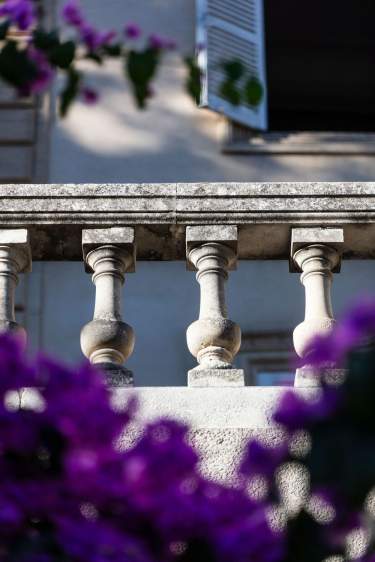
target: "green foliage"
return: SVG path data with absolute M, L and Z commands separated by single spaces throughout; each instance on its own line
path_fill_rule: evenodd
M 192 57 L 185 57 L 184 61 L 187 69 L 187 77 L 185 82 L 185 86 L 188 93 L 197 105 L 200 103 L 201 93 L 201 72 L 195 57 L 191 56 Z
M 246 82 L 244 88 L 244 99 L 247 104 L 255 107 L 259 105 L 262 100 L 264 94 L 264 90 L 262 85 L 258 78 L 254 77 L 250 77 Z
M 224 80 L 226 81 L 222 82 L 219 88 L 219 95 L 223 98 L 228 101 L 233 105 L 236 106 L 240 105 L 242 100 L 241 91 L 233 81 L 229 80 Z
M 28 82 L 34 80 L 37 75 L 37 67 L 28 57 L 24 49 L 20 49 L 15 41 L 8 40 L 0 52 L 0 77 L 9 84 L 19 90 Z
M 72 67 L 71 66 L 67 72 L 67 81 L 64 89 L 61 94 L 60 101 L 60 114 L 63 118 L 67 114 L 68 110 L 73 102 L 77 96 L 79 92 L 79 88 L 81 79 L 81 74 Z
M 290 519 L 287 524 L 287 556 L 285 562 L 321 562 L 330 556 L 344 553 L 341 548 L 339 553 L 337 548 L 331 548 L 329 544 L 322 535 L 322 526 L 306 511 L 303 508 L 296 516 Z
M 225 73 L 227 80 L 232 82 L 236 82 L 244 76 L 245 72 L 245 68 L 243 64 L 240 60 L 234 60 L 230 61 L 222 62 L 221 66 Z
M 220 64 L 220 68 L 224 71 L 225 78 L 219 87 L 219 95 L 233 105 L 236 106 L 243 104 L 249 105 L 256 108 L 261 102 L 263 98 L 264 92 L 263 86 L 257 77 L 253 75 L 246 77 L 246 69 L 241 60 L 232 60 L 230 61 L 225 61 Z
M 10 21 L 8 20 L 6 20 L 1 23 L 0 24 L 0 40 L 4 40 L 6 37 L 8 30 L 10 26 Z
M 155 75 L 160 61 L 160 50 L 149 47 L 141 51 L 130 50 L 125 61 L 125 73 L 132 85 L 138 108 L 143 109 L 146 107 L 146 101 L 150 96 L 150 90 L 151 82 Z
M 37 29 L 33 35 L 33 39 L 35 47 L 44 52 L 50 64 L 61 69 L 68 69 L 74 60 L 76 47 L 74 42 L 72 41 L 61 42 L 56 31 L 46 32 L 41 29 Z
M 117 57 L 121 56 L 122 52 L 122 47 L 120 43 L 116 43 L 118 44 L 113 44 L 103 45 L 102 50 L 105 54 L 111 57 Z

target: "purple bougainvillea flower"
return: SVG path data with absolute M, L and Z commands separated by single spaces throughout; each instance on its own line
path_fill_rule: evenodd
M 177 44 L 174 40 L 162 37 L 161 35 L 155 34 L 151 34 L 149 37 L 149 44 L 151 48 L 158 50 L 166 49 L 167 50 L 171 50 L 175 49 Z
M 0 6 L 0 18 L 4 17 L 8 19 L 22 31 L 29 29 L 36 21 L 36 13 L 34 3 L 30 0 L 5 0 Z
M 70 25 L 77 27 L 81 26 L 84 22 L 84 17 L 80 6 L 77 0 L 68 0 L 62 9 L 62 17 L 64 21 Z
M 114 30 L 112 30 L 105 32 L 100 32 L 91 25 L 85 22 L 79 27 L 80 36 L 82 40 L 86 45 L 89 50 L 93 52 L 99 48 L 109 44 L 113 41 L 117 34 Z
M 288 448 L 285 443 L 283 443 L 274 447 L 267 446 L 256 440 L 251 440 L 247 446 L 244 458 L 240 467 L 240 473 L 248 477 L 259 476 L 263 476 L 268 479 L 272 478 L 276 469 L 288 456 Z
M 27 51 L 28 57 L 35 65 L 37 73 L 34 79 L 20 88 L 19 93 L 22 96 L 27 96 L 40 93 L 44 91 L 49 87 L 55 76 L 55 71 L 49 62 L 45 54 L 30 44 Z
M 3 558 L 31 562 L 53 562 L 57 557 L 82 562 L 168 562 L 197 559 L 196 552 L 208 553 L 205 559 L 217 562 L 279 562 L 284 554 L 284 533 L 273 530 L 268 521 L 266 501 L 251 499 L 243 489 L 225 486 L 207 479 L 199 472 L 199 457 L 188 440 L 188 427 L 180 422 L 164 419 L 148 424 L 135 444 L 122 451 L 119 446 L 120 439 L 134 418 L 137 407 L 135 399 L 131 399 L 119 410 L 112 407 L 110 393 L 100 372 L 86 362 L 80 369 L 68 368 L 55 361 L 41 357 L 31 364 L 27 361 L 18 342 L 12 336 L 0 336 L 0 473 L 2 485 L 0 491 L 0 544 Z M 9 389 L 18 390 L 31 386 L 38 394 L 43 407 L 36 408 L 24 398 L 23 409 L 7 408 L 4 399 Z M 275 459 L 259 449 L 253 449 L 255 463 L 268 475 L 274 466 Z M 20 543 L 26 554 L 19 552 Z
M 349 351 L 356 346 L 364 342 L 364 340 L 375 333 L 375 299 L 372 297 L 363 297 L 349 311 L 335 327 L 332 332 L 325 336 L 317 336 L 312 343 L 311 347 L 311 351 L 305 359 L 299 363 L 300 366 L 307 363 L 318 367 L 340 365 Z
M 91 88 L 87 87 L 84 87 L 81 92 L 82 97 L 84 102 L 89 105 L 94 105 L 98 102 L 99 96 L 97 92 Z
M 125 26 L 124 31 L 125 36 L 130 39 L 137 39 L 141 36 L 142 32 L 140 27 L 135 23 L 130 23 Z
M 311 404 L 306 400 L 292 391 L 286 391 L 283 395 L 278 406 L 273 415 L 274 421 L 280 424 L 290 431 L 302 429 L 309 425 L 314 417 L 314 411 L 311 407 Z

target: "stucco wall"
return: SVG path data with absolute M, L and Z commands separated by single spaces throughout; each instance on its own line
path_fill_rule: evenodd
M 56 120 L 52 133 L 50 182 L 118 182 L 211 181 L 374 180 L 374 159 L 370 156 L 281 156 L 222 155 L 221 148 L 223 121 L 215 114 L 195 108 L 182 87 L 184 72 L 176 54 L 167 58 L 155 87 L 157 93 L 146 113 L 136 110 L 124 84 L 119 65 L 114 62 L 102 68 L 91 66 L 89 84 L 99 87 L 102 98 L 96 109 L 77 103 L 65 121 Z M 185 263 L 139 263 L 136 274 L 129 275 L 126 283 L 124 314 L 126 319 L 136 330 L 137 346 L 128 366 L 134 370 L 138 384 L 184 384 L 186 370 L 194 365 L 194 361 L 186 349 L 184 332 L 187 325 L 197 317 L 199 292 L 193 273 L 185 271 Z M 93 305 L 93 287 L 81 264 L 36 264 L 34 270 L 35 282 L 31 289 L 40 291 L 41 304 L 38 309 L 29 310 L 29 325 L 33 327 L 32 342 L 69 360 L 80 358 L 79 329 L 91 316 Z M 303 317 L 303 292 L 296 275 L 289 274 L 287 263 L 241 262 L 237 271 L 231 275 L 228 287 L 228 302 L 231 317 L 241 324 L 242 330 L 292 329 Z M 194 0 L 140 0 L 116 1 L 84 0 L 85 9 L 92 21 L 106 28 L 122 26 L 120 22 L 137 21 L 145 30 L 159 32 L 175 38 L 184 54 L 192 51 L 194 42 Z M 372 290 L 375 267 L 372 263 L 344 263 L 340 275 L 335 276 L 333 299 L 338 313 L 359 291 Z

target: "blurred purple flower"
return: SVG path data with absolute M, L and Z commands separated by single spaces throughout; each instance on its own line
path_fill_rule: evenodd
M 102 47 L 111 43 L 116 36 L 116 32 L 112 30 L 105 32 L 100 32 L 88 23 L 84 22 L 79 26 L 79 30 L 80 36 L 82 40 L 90 51 L 95 52 L 97 49 Z
M 149 37 L 149 44 L 152 49 L 159 50 L 172 50 L 176 48 L 177 44 L 174 40 L 162 37 L 161 35 L 155 34 L 151 34 Z
M 129 39 L 137 39 L 141 36 L 142 32 L 140 27 L 135 23 L 130 23 L 125 26 L 124 31 L 125 36 Z
M 263 476 L 268 479 L 272 478 L 277 467 L 287 459 L 288 455 L 288 446 L 284 443 L 271 447 L 263 444 L 256 440 L 251 440 L 247 446 L 244 458 L 240 467 L 240 473 L 246 477 Z
M 262 562 L 279 562 L 284 552 L 284 535 L 271 529 L 267 520 L 267 503 L 251 500 L 243 490 L 227 487 L 203 478 L 198 469 L 198 455 L 188 442 L 188 426 L 172 420 L 159 420 L 148 425 L 137 443 L 123 452 L 118 447 L 119 437 L 134 417 L 137 407 L 135 399 L 130 399 L 122 411 L 112 409 L 109 393 L 101 373 L 87 363 L 77 370 L 67 368 L 55 361 L 41 357 L 34 363 L 28 364 L 18 343 L 10 336 L 0 336 L 0 446 L 0 545 L 4 559 L 20 558 L 17 549 L 21 541 L 28 553 L 26 562 L 53 562 L 58 551 L 62 558 L 82 562 L 170 562 L 179 558 L 178 552 L 189 553 L 187 560 L 191 560 L 197 545 L 216 562 L 246 562 L 253 559 Z M 45 405 L 37 410 L 25 401 L 22 409 L 7 409 L 3 399 L 9 389 L 20 389 L 25 386 L 36 389 Z
M 312 343 L 311 347 L 312 349 L 308 356 L 299 365 L 307 364 L 318 366 L 329 366 L 340 365 L 349 351 L 356 346 L 364 342 L 364 340 L 375 333 L 375 299 L 372 297 L 362 297 L 349 311 L 335 327 L 331 333 L 325 336 L 317 336 Z
M 67 24 L 77 27 L 81 26 L 84 22 L 84 18 L 79 2 L 76 0 L 68 0 L 65 4 L 62 9 L 62 17 Z
M 36 21 L 36 13 L 33 1 L 31 0 L 5 0 L 0 6 L 0 18 L 4 17 L 8 19 L 22 31 L 29 29 Z
M 94 105 L 98 102 L 99 96 L 97 92 L 91 88 L 87 87 L 84 87 L 81 92 L 83 100 L 86 104 L 90 105 Z
M 31 44 L 30 44 L 27 51 L 28 57 L 32 63 L 34 63 L 36 70 L 36 75 L 34 79 L 20 88 L 19 93 L 22 96 L 29 96 L 33 94 L 38 94 L 46 90 L 51 84 L 55 76 L 55 71 L 49 62 L 45 54 L 41 51 L 37 49 Z

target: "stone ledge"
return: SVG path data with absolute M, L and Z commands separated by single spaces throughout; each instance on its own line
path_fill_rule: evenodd
M 147 421 L 159 418 L 164 416 L 176 418 L 191 425 L 193 429 L 236 429 L 240 428 L 253 429 L 268 429 L 273 426 L 271 418 L 273 409 L 286 389 L 285 387 L 221 387 L 212 388 L 162 387 L 139 387 L 134 389 L 124 388 L 113 389 L 114 404 L 120 406 L 126 403 L 130 395 L 137 394 L 140 404 L 140 419 Z M 299 388 L 293 390 L 304 397 L 313 396 L 320 390 L 309 388 Z
M 222 183 L 154 184 L 0 185 L 0 228 L 29 228 L 34 260 L 81 260 L 81 233 L 83 229 L 132 226 L 136 228 L 138 259 L 153 260 L 185 260 L 185 226 L 203 225 L 238 225 L 238 259 L 288 259 L 291 226 L 343 226 L 344 232 L 343 258 L 375 258 L 375 183 L 293 183 Z

